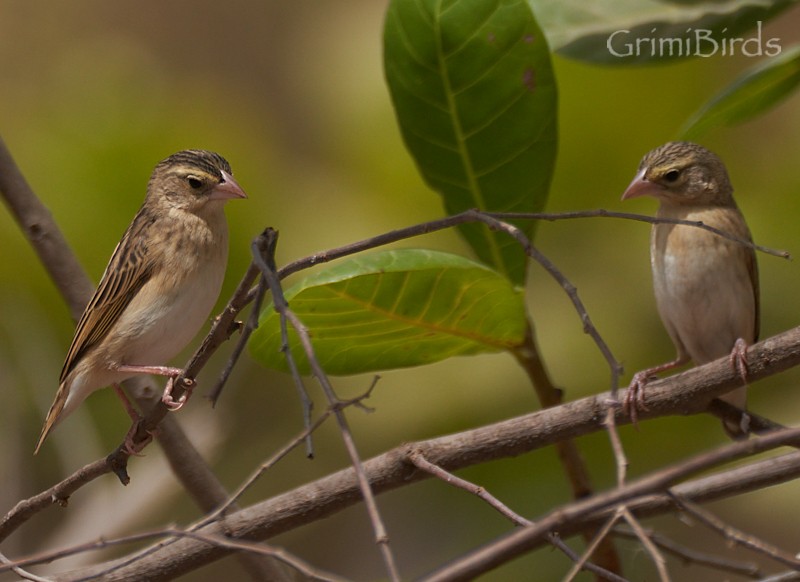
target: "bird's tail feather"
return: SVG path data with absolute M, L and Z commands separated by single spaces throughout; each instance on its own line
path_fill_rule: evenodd
M 69 391 L 66 382 L 62 382 L 59 387 L 55 398 L 48 412 L 34 452 L 35 456 L 39 451 L 46 438 L 58 421 L 64 408 Z

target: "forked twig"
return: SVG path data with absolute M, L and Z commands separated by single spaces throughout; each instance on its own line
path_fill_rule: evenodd
M 678 508 L 702 523 L 707 527 L 715 531 L 727 541 L 756 552 L 768 557 L 795 570 L 800 570 L 800 557 L 785 551 L 775 546 L 748 534 L 726 523 L 707 510 L 697 504 L 678 495 L 670 492 L 672 498 Z
M 653 531 L 647 529 L 646 534 L 649 539 L 662 550 L 676 557 L 684 564 L 693 563 L 760 580 L 763 576 L 758 565 L 752 562 L 738 562 L 703 553 L 676 543 Z M 640 534 L 623 527 L 617 527 L 613 532 L 613 536 L 640 540 Z
M 466 491 L 480 498 L 516 525 L 521 526 L 530 526 L 534 523 L 521 516 L 512 510 L 484 488 L 459 477 L 426 459 L 422 451 L 418 449 L 412 449 L 406 457 L 413 465 L 450 485 Z M 586 560 L 581 563 L 578 570 L 586 570 L 594 573 L 611 582 L 625 582 L 625 579 Z M 550 542 L 576 563 L 581 559 L 557 534 L 550 534 Z
M 730 444 L 710 452 L 697 455 L 678 464 L 656 472 L 613 490 L 553 511 L 530 526 L 516 530 L 474 551 L 468 553 L 427 577 L 422 579 L 426 582 L 471 579 L 524 552 L 534 540 L 539 539 L 577 517 L 625 504 L 649 494 L 665 491 L 677 481 L 707 468 L 745 456 L 772 449 L 797 439 L 800 435 L 800 429 L 787 429 L 748 441 Z
M 394 581 L 400 580 L 394 556 L 389 545 L 389 539 L 369 482 L 343 409 L 343 404 L 335 393 L 333 387 L 318 360 L 307 329 L 289 307 L 284 297 L 274 259 L 275 244 L 267 248 L 268 256 L 266 261 L 258 254 L 254 254 L 254 259 L 267 283 L 272 294 L 274 307 L 282 319 L 289 322 L 296 331 L 314 376 L 321 386 L 332 409 L 351 462 L 356 474 L 359 485 L 374 531 L 376 542 L 379 546 L 390 579 Z M 288 336 L 283 336 L 286 343 L 288 353 Z
M 613 527 L 618 521 L 620 517 L 620 512 L 618 509 L 596 533 L 581 556 L 577 559 L 568 573 L 563 579 L 563 582 L 571 582 L 582 570 L 586 568 L 589 563 L 590 556 L 594 553 L 604 540 L 608 538 L 609 533 Z

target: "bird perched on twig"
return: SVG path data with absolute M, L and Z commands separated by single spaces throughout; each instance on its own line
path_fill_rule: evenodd
M 730 354 L 732 364 L 746 382 L 746 348 L 757 340 L 759 331 L 759 290 L 756 258 L 753 248 L 700 228 L 684 225 L 657 223 L 652 226 L 651 245 L 651 262 L 655 295 L 659 314 L 677 350 L 676 360 L 637 373 L 632 380 L 625 401 L 625 406 L 635 423 L 637 408 L 643 408 L 643 388 L 652 375 L 679 366 L 690 360 L 700 365 Z M 645 155 L 633 180 L 622 196 L 623 200 L 646 195 L 654 197 L 660 202 L 657 217 L 698 221 L 732 235 L 743 241 L 751 242 L 751 236 L 743 216 L 733 198 L 733 190 L 725 166 L 719 157 L 702 146 L 686 142 L 671 142 L 657 148 Z M 740 422 L 724 421 L 723 426 L 733 438 L 743 437 L 747 432 L 747 415 L 743 414 Z M 744 411 L 746 403 L 746 385 L 723 396 L 724 400 Z
M 80 319 L 60 376 L 60 385 L 48 413 L 36 447 L 36 454 L 54 426 L 73 411 L 93 391 L 114 384 L 132 418 L 139 417 L 117 384 L 138 373 L 165 375 L 170 377 L 162 401 L 175 410 L 185 402 L 186 394 L 176 401 L 171 396 L 172 382 L 183 370 L 163 366 L 189 343 L 205 322 L 219 295 L 227 263 L 228 237 L 223 207 L 227 200 L 247 197 L 232 176 L 228 162 L 216 153 L 200 150 L 185 150 L 168 157 L 156 166 L 149 182 L 145 201 L 117 246 L 97 288 Z

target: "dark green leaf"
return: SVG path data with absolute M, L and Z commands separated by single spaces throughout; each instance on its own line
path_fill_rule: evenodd
M 545 206 L 554 164 L 557 144 L 556 89 L 547 43 L 525 0 L 391 0 L 384 32 L 386 76 L 403 138 L 426 182 L 443 197 L 446 210 L 451 214 L 474 208 L 490 211 L 536 212 Z M 507 236 L 477 224 L 466 224 L 460 229 L 479 258 L 517 284 L 524 283 L 527 259 L 521 247 Z M 534 233 L 532 221 L 518 224 L 529 237 Z
M 312 276 L 286 291 L 286 297 L 292 310 L 309 329 L 317 357 L 326 373 L 340 375 L 422 365 L 454 356 L 499 351 L 519 345 L 523 340 L 526 322 L 522 295 L 503 277 L 484 266 L 459 256 L 434 251 L 414 250 L 395 250 L 353 258 Z M 254 333 L 249 345 L 253 356 L 266 367 L 283 370 L 288 369 L 281 348 L 279 317 L 271 305 L 263 311 L 259 327 Z M 309 365 L 295 332 L 290 330 L 290 347 L 302 373 L 308 373 Z

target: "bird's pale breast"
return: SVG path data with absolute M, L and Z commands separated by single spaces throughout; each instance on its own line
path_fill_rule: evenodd
M 676 346 L 697 363 L 704 363 L 728 354 L 739 337 L 752 344 L 755 333 L 755 292 L 744 254 L 752 251 L 741 245 L 704 230 L 688 226 L 660 224 L 654 227 L 651 249 L 655 294 L 660 315 Z M 703 221 L 704 223 L 731 232 L 730 216 L 719 221 L 719 212 L 739 213 L 737 209 L 682 210 L 671 213 L 672 217 Z M 745 237 L 746 231 L 731 234 Z

